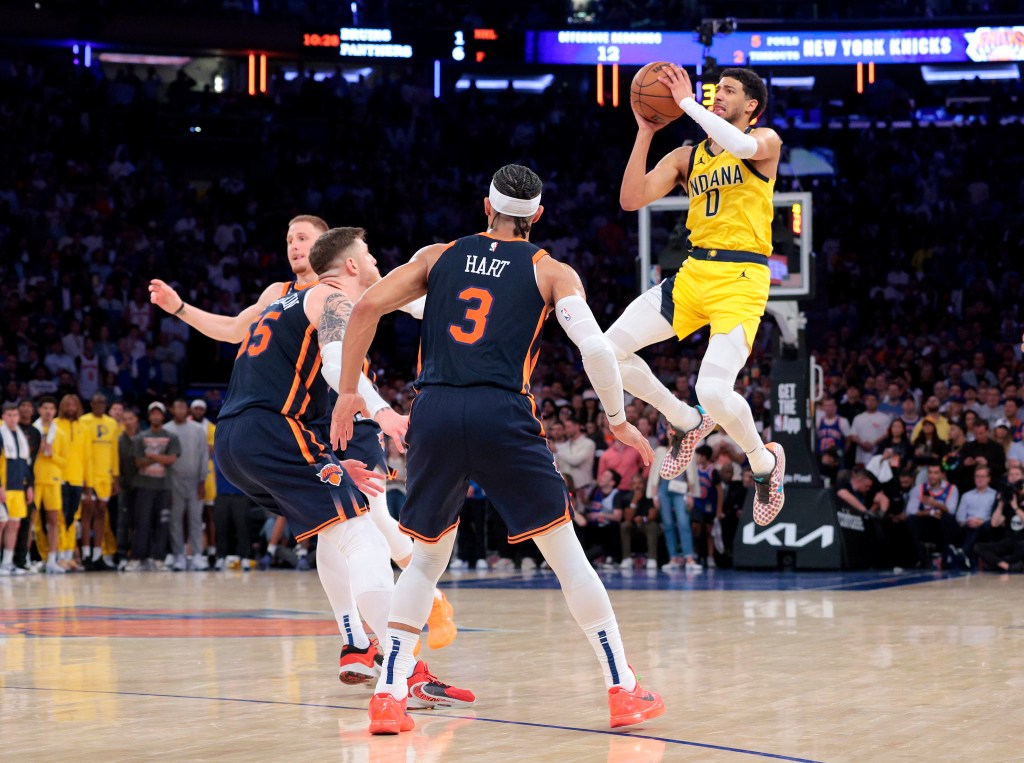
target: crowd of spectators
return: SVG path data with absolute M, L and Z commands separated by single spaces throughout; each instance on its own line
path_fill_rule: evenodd
M 201 396 L 215 419 L 235 348 L 213 343 L 150 305 L 144 286 L 152 276 L 172 282 L 192 305 L 230 314 L 253 302 L 268 280 L 288 277 L 283 250 L 284 224 L 297 213 L 318 213 L 334 225 L 363 225 L 384 273 L 407 259 L 420 246 L 480 229 L 480 201 L 495 166 L 512 160 L 536 167 L 544 181 L 545 217 L 535 230 L 536 241 L 580 272 L 598 320 L 608 326 L 636 292 L 635 220 L 617 207 L 618 184 L 635 128 L 628 111 L 599 108 L 587 95 L 562 86 L 540 95 L 471 91 L 433 100 L 429 81 L 414 70 L 385 70 L 370 81 L 276 81 L 266 99 L 198 91 L 185 75 L 170 83 L 128 70 L 100 72 L 28 54 L 0 64 L 0 254 L 0 390 L 7 403 L 73 394 L 87 401 L 97 393 L 145 411 L 151 401 Z M 897 483 L 909 468 L 919 487 L 932 460 L 947 464 L 956 449 L 997 442 L 1007 457 L 987 456 L 991 479 L 1000 485 L 1019 441 L 1021 299 L 1024 292 L 1017 256 L 1024 234 L 1020 123 L 784 133 L 787 144 L 827 147 L 835 155 L 836 177 L 781 177 L 776 188 L 814 191 L 818 291 L 806 305 L 810 348 L 824 369 L 827 398 L 819 411 L 847 419 L 846 442 L 820 448 L 823 473 L 858 497 L 865 473 L 880 484 Z M 636 481 L 646 475 L 611 443 L 575 353 L 559 331 L 548 328 L 533 381 L 556 455 L 577 494 L 579 528 L 596 563 L 632 564 L 663 530 L 670 570 L 727 560 L 728 541 L 745 488 L 742 455 L 719 436 L 702 469 L 674 487 Z M 411 395 L 417 331 L 414 321 L 399 315 L 381 328 L 373 362 L 385 398 L 404 411 Z M 665 385 L 690 400 L 703 342 L 699 338 L 653 347 L 646 356 Z M 769 430 L 773 328 L 765 322 L 740 385 L 762 430 Z M 468 531 L 466 565 L 513 552 Z M 659 444 L 666 428 L 653 410 L 636 402 L 629 414 Z M 659 133 L 655 153 L 700 134 L 682 123 Z M 967 459 L 944 472 L 963 496 L 975 483 Z M 686 507 L 667 518 L 666 503 Z M 203 123 L 201 136 L 185 126 Z M 945 545 L 967 548 L 959 537 Z M 661 563 L 652 549 L 646 563 Z

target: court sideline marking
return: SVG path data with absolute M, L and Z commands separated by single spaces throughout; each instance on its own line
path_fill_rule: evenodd
M 659 741 L 670 744 L 728 752 L 796 763 L 823 763 L 814 760 L 758 751 L 656 736 L 530 722 L 457 715 L 437 715 L 432 711 L 411 711 L 412 715 L 419 717 L 433 717 L 438 719 L 469 720 L 542 729 L 565 731 Z M 92 694 L 214 701 L 345 710 L 365 712 L 365 707 L 255 699 L 166 694 L 139 692 L 71 689 L 25 686 L 3 686 L 6 690 Z

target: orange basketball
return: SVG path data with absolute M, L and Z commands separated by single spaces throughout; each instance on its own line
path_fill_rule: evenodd
M 630 88 L 630 103 L 633 110 L 649 121 L 657 124 L 670 122 L 680 117 L 683 112 L 666 85 L 659 81 L 658 77 L 664 67 L 668 66 L 668 62 L 653 62 L 640 69 L 633 79 Z

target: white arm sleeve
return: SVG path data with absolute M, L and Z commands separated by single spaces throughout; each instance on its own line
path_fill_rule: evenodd
M 333 341 L 323 346 L 320 350 L 322 361 L 321 373 L 331 388 L 337 391 L 340 378 L 343 341 Z M 361 373 L 357 389 L 358 393 L 363 396 L 372 417 L 380 410 L 391 407 L 380 395 L 373 384 L 365 375 Z
M 713 141 L 734 156 L 741 159 L 745 159 L 753 157 L 757 150 L 758 145 L 755 138 L 737 128 L 717 115 L 703 107 L 692 98 L 684 98 L 679 105 L 689 116 L 703 128 Z
M 417 320 L 422 320 L 424 311 L 426 297 L 425 295 L 399 308 L 399 310 L 406 313 Z
M 340 380 L 341 363 L 343 343 L 340 341 L 333 341 L 321 347 L 320 351 L 322 362 L 321 372 L 324 378 L 332 389 L 337 391 Z
M 361 374 L 358 384 L 357 389 L 359 393 L 364 399 L 372 418 L 380 411 L 384 409 L 390 409 L 391 405 L 383 399 L 376 387 L 365 374 Z
M 613 348 L 601 331 L 587 303 L 580 296 L 572 295 L 561 299 L 556 303 L 555 308 L 559 323 L 573 342 L 580 348 L 584 368 L 611 424 L 622 424 L 625 420 L 623 387 L 621 377 Z

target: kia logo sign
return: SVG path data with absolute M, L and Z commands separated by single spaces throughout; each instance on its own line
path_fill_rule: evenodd
M 821 548 L 827 548 L 833 544 L 835 539 L 835 530 L 833 526 L 829 525 L 822 526 L 802 537 L 798 537 L 798 529 L 796 523 L 778 523 L 760 532 L 756 531 L 758 526 L 751 522 L 743 526 L 742 539 L 744 544 L 752 546 L 764 542 L 771 546 L 778 547 L 801 548 L 820 538 Z M 780 532 L 782 537 L 780 541 Z

